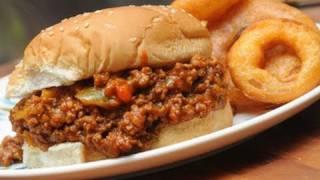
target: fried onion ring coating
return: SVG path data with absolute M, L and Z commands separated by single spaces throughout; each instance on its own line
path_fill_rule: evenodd
M 278 0 L 240 0 L 229 8 L 216 13 L 218 10 L 213 10 L 201 2 L 206 0 L 178 0 L 172 4 L 179 8 L 183 8 L 197 17 L 202 19 L 208 21 L 211 38 L 213 45 L 213 51 L 212 56 L 217 59 L 225 63 L 228 51 L 233 44 L 239 37 L 242 31 L 253 23 L 266 19 L 273 18 L 281 18 L 290 19 L 299 22 L 317 30 L 316 26 L 312 19 L 299 10 L 283 3 Z M 281 79 L 289 79 L 295 76 L 290 73 L 293 72 L 300 67 L 299 60 L 294 54 L 278 52 L 275 55 L 270 57 L 270 61 L 266 65 L 265 69 L 275 76 Z M 270 107 L 270 104 L 256 101 L 245 95 L 239 88 L 235 86 L 230 77 L 229 78 L 229 87 L 231 104 L 239 111 L 249 111 L 263 109 Z M 203 10 L 206 15 L 214 14 L 222 17 L 213 18 L 208 16 L 201 16 L 196 13 L 201 13 Z M 193 6 L 194 2 L 197 6 Z M 212 3 L 216 3 L 213 0 Z
M 225 60 L 227 54 L 229 50 L 232 45 L 239 37 L 242 31 L 252 24 L 265 19 L 276 18 L 281 18 L 293 20 L 301 23 L 313 28 L 317 30 L 316 26 L 312 19 L 311 19 L 299 10 L 283 3 L 278 0 L 242 0 L 234 6 L 223 15 L 223 19 L 219 21 L 215 22 L 209 22 L 209 30 L 211 34 L 211 40 L 213 44 L 213 49 L 212 56 L 217 59 Z
M 312 19 L 311 19 L 299 10 L 293 7 L 287 5 L 277 0 L 241 0 L 224 14 L 222 19 L 218 20 L 220 21 L 209 22 L 209 28 L 211 35 L 211 40 L 213 44 L 213 51 L 212 56 L 215 58 L 225 62 L 227 54 L 230 48 L 233 44 L 239 37 L 242 31 L 247 27 L 254 23 L 265 19 L 274 18 L 282 18 L 294 20 L 306 25 L 314 29 L 318 29 L 315 24 Z M 229 81 L 230 93 L 231 104 L 237 109 L 241 111 L 250 111 L 254 109 L 260 109 L 265 107 L 270 105 L 265 105 L 261 102 L 255 101 L 247 97 L 234 85 L 232 81 Z M 283 55 L 279 54 L 274 61 L 270 62 L 270 70 L 275 71 L 278 70 L 272 70 L 274 66 L 272 62 L 276 62 L 281 59 Z M 284 58 L 285 57 L 288 59 L 293 59 L 296 57 L 285 54 Z
M 229 51 L 228 56 L 228 64 L 232 79 L 236 86 L 240 88 L 243 93 L 251 99 L 262 102 L 276 104 L 282 104 L 290 101 L 302 95 L 318 85 L 320 81 L 320 33 L 311 28 L 300 23 L 284 19 L 267 19 L 254 24 L 245 30 Z M 274 76 L 265 69 L 263 69 L 265 64 L 264 59 L 264 51 L 274 42 L 279 42 L 293 49 L 298 58 L 301 60 L 301 66 L 296 77 L 289 80 L 284 81 Z

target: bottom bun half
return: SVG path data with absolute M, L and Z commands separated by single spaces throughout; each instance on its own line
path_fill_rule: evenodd
M 152 144 L 152 149 L 158 148 L 173 144 L 207 134 L 214 132 L 227 127 L 232 126 L 232 122 L 233 116 L 231 107 L 228 102 L 225 107 L 222 109 L 210 112 L 206 117 L 201 118 L 197 118 L 174 125 L 170 125 L 161 129 L 160 133 L 157 140 Z M 69 142 L 52 146 L 45 152 L 35 147 L 29 146 L 26 142 L 23 146 L 23 163 L 29 168 L 35 168 L 52 167 L 69 165 L 82 163 L 86 162 L 99 160 L 106 159 L 103 155 L 97 152 L 89 150 L 80 142 L 75 142 L 69 143 Z

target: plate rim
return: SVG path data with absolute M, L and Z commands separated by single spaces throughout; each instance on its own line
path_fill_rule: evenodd
M 319 85 L 304 95 L 290 102 L 272 110 L 245 121 L 239 124 L 223 129 L 219 131 L 185 141 L 179 143 L 156 149 L 138 153 L 131 155 L 114 159 L 110 159 L 67 166 L 55 167 L 36 169 L 22 169 L 16 170 L 6 169 L 0 170 L 0 177 L 7 178 L 27 178 L 56 175 L 61 176 L 71 174 L 91 171 L 113 167 L 118 167 L 130 163 L 138 163 L 141 161 L 147 161 L 155 158 L 159 158 L 164 155 L 194 148 L 195 146 L 202 145 L 226 136 L 229 136 L 254 127 L 264 122 L 274 119 L 282 119 L 280 120 L 273 120 L 277 122 L 272 124 L 270 127 L 287 119 L 288 118 L 280 118 L 290 111 L 295 111 L 292 113 L 288 113 L 292 116 L 320 99 L 320 85 Z M 142 169 L 127 170 L 126 174 L 132 172 L 139 170 L 147 169 L 145 168 L 140 168 Z M 6 82 L 7 76 L 0 79 L 0 83 Z M 157 166 L 165 165 L 167 163 L 161 163 Z M 111 174 L 108 176 L 118 175 L 119 173 Z M 234 142 L 236 142 L 244 138 L 240 138 Z M 150 166 L 152 169 L 154 166 Z M 212 149 L 213 151 L 217 149 Z M 262 130 L 257 132 L 264 131 Z
M 139 163 L 139 161 L 148 161 L 149 159 L 160 158 L 164 155 L 169 155 L 192 149 L 196 146 L 201 145 L 205 145 L 213 141 L 218 140 L 226 136 L 235 135 L 238 133 L 244 132 L 257 126 L 265 124 L 265 127 L 255 132 L 247 132 L 247 135 L 243 135 L 243 137 L 233 139 L 233 142 L 230 142 L 220 147 L 221 148 L 239 141 L 245 138 L 256 134 L 276 125 L 303 110 L 320 99 L 320 84 L 318 86 L 294 100 L 288 103 L 269 111 L 256 116 L 236 125 L 205 135 L 175 144 L 160 148 L 138 153 L 131 155 L 110 160 L 109 159 L 66 166 L 35 169 L 21 169 L 17 170 L 7 169 L 0 169 L 0 178 L 29 178 L 54 176 L 55 179 L 59 177 L 74 177 L 75 174 L 79 173 L 101 170 L 101 169 L 121 167 L 126 165 L 128 163 Z M 156 165 L 153 161 L 153 166 L 149 166 L 148 168 L 130 168 L 126 170 L 125 174 L 148 169 L 168 164 L 173 162 L 163 162 Z M 0 84 L 8 81 L 8 75 L 0 77 Z M 108 176 L 115 176 L 121 174 L 120 172 L 107 175 Z M 219 148 L 213 148 L 208 151 L 217 151 Z M 187 158 L 191 158 L 196 155 L 191 155 Z M 186 157 L 182 158 L 175 161 L 186 159 Z M 315 24 L 320 28 L 320 23 Z M 1 87 L 0 92 L 4 91 Z

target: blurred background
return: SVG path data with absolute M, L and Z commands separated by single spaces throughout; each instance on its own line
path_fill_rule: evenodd
M 135 5 L 150 4 L 169 4 L 172 0 L 0 0 L 0 67 L 5 68 L 8 61 L 15 63 L 14 60 L 18 60 L 23 55 L 23 50 L 29 41 L 44 28 L 54 24 L 67 17 L 73 16 L 80 13 L 111 7 L 133 4 Z M 284 0 L 282 1 L 298 4 L 308 5 L 311 3 L 319 3 L 319 0 Z
M 19 59 L 23 55 L 23 50 L 29 41 L 44 28 L 59 22 L 64 18 L 72 16 L 84 12 L 111 7 L 134 4 L 136 5 L 149 4 L 169 4 L 171 0 L 0 0 L 0 65 L 7 62 Z

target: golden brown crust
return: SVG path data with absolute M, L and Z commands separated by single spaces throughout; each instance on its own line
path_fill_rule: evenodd
M 239 4 L 233 7 L 220 21 L 209 24 L 209 30 L 211 34 L 211 38 L 213 45 L 214 43 L 213 49 L 212 56 L 217 59 L 225 60 L 227 53 L 234 42 L 238 39 L 241 32 L 246 28 L 253 23 L 263 20 L 273 18 L 279 18 L 293 20 L 299 22 L 317 30 L 317 27 L 313 20 L 299 10 L 295 8 L 283 3 L 278 0 L 242 0 Z
M 205 56 L 210 56 L 211 50 L 211 43 L 209 39 L 209 32 L 198 20 L 187 13 L 170 7 L 162 6 L 144 6 L 142 7 L 123 7 L 101 10 L 91 13 L 86 13 L 70 18 L 43 31 L 32 40 L 25 50 L 23 60 L 11 75 L 7 91 L 7 96 L 19 96 L 24 95 L 36 90 L 54 86 L 69 85 L 76 81 L 90 77 L 94 74 L 103 71 L 115 72 L 130 68 L 138 67 L 142 65 L 159 66 L 174 62 L 188 60 L 195 54 L 199 54 Z
M 278 0 L 241 0 L 238 4 L 229 10 L 220 21 L 214 22 L 209 23 L 209 30 L 211 34 L 211 38 L 213 45 L 214 43 L 212 54 L 213 58 L 218 59 L 225 63 L 226 63 L 227 54 L 230 48 L 233 44 L 239 37 L 242 31 L 247 27 L 253 23 L 266 19 L 273 18 L 282 18 L 296 21 L 306 25 L 316 30 L 317 30 L 317 27 L 313 20 L 299 10 L 295 8 L 283 3 Z M 231 92 L 230 96 L 231 104 L 241 111 L 243 110 L 250 111 L 256 108 L 263 109 L 270 106 L 267 104 L 249 99 L 246 95 L 242 93 L 240 89 L 234 85 L 230 78 L 229 83 L 229 87 Z

